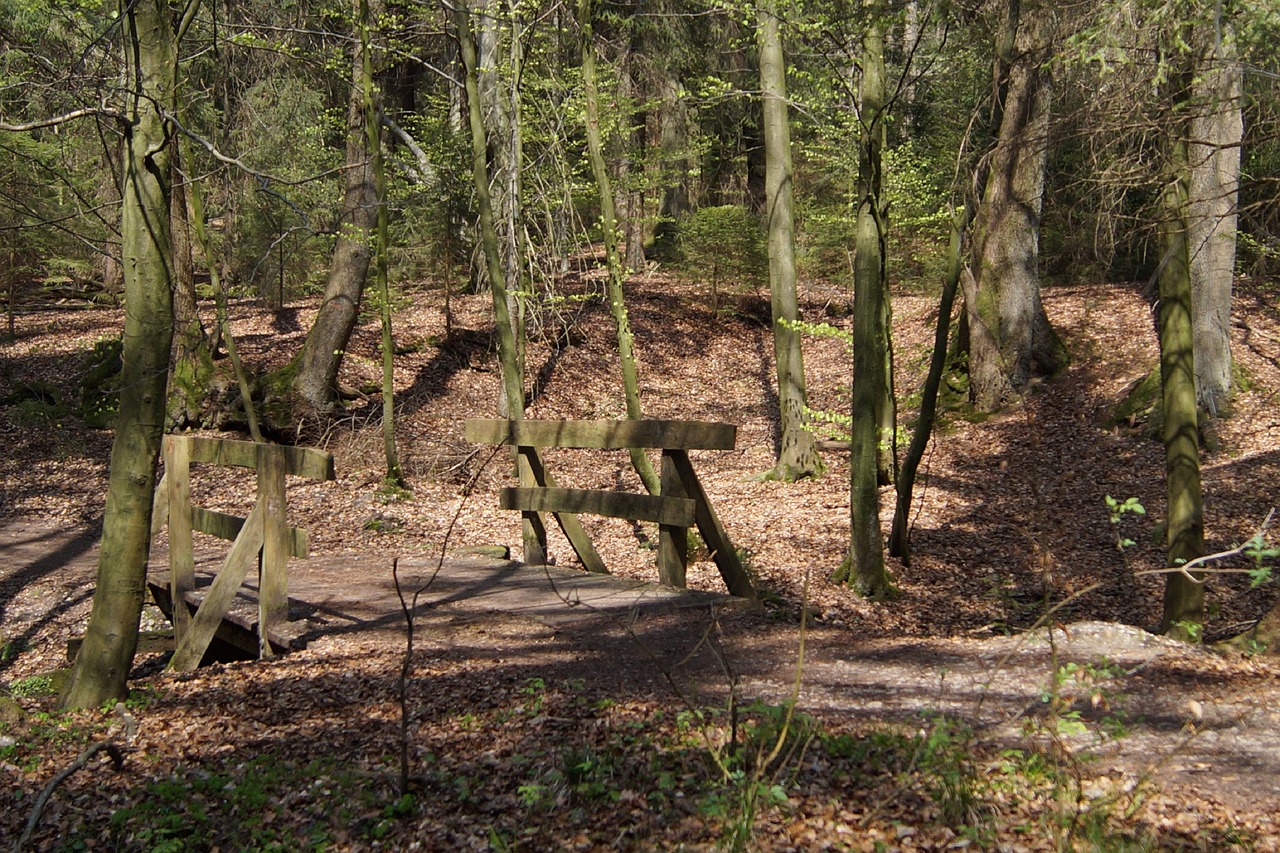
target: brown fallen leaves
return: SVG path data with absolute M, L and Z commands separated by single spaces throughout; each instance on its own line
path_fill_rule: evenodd
M 1158 445 L 1104 422 L 1110 409 L 1155 360 L 1148 308 L 1134 289 L 1109 286 L 1052 287 L 1045 304 L 1076 356 L 1065 376 L 1036 386 L 1013 410 L 985 420 L 951 408 L 923 466 L 913 521 L 914 565 L 895 568 L 903 596 L 891 604 L 868 603 L 825 581 L 847 541 L 847 462 L 832 454 L 825 478 L 788 486 L 753 479 L 771 465 L 775 433 L 767 329 L 714 313 L 698 288 L 651 275 L 630 290 L 647 415 L 737 423 L 737 450 L 696 455 L 695 464 L 735 544 L 747 554 L 772 615 L 729 632 L 743 703 L 736 716 L 726 708 L 730 680 L 711 659 L 682 674 L 683 700 L 630 638 L 616 632 L 605 657 L 598 637 L 516 623 L 439 622 L 422 638 L 411 681 L 411 799 L 397 791 L 400 708 L 396 702 L 399 645 L 346 634 L 275 662 L 221 666 L 177 679 L 143 668 L 132 739 L 115 713 L 48 716 L 49 697 L 17 696 L 23 715 L 0 730 L 0 837 L 16 839 L 40 789 L 90 744 L 110 738 L 128 750 L 123 772 L 95 760 L 62 783 L 42 816 L 32 849 L 705 849 L 730 842 L 750 806 L 751 845 L 768 850 L 1048 849 L 1093 837 L 1191 849 L 1274 848 L 1275 771 L 1264 758 L 1276 735 L 1274 674 L 1268 666 L 1202 656 L 1163 657 L 1105 681 L 1105 703 L 1065 706 L 1059 719 L 1025 713 L 1056 674 L 1050 658 L 990 653 L 987 637 L 1030 627 L 1047 609 L 1100 582 L 1054 615 L 1065 624 L 1084 618 L 1150 626 L 1158 619 L 1160 580 L 1132 574 L 1161 564 L 1162 456 Z M 430 290 L 397 315 L 397 340 L 415 345 L 396 362 L 401 458 L 414 492 L 409 501 L 382 494 L 377 399 L 357 398 L 345 419 L 305 437 L 337 454 L 338 481 L 290 484 L 292 523 L 310 530 L 313 550 L 432 556 L 456 513 L 456 545 L 519 544 L 518 518 L 495 510 L 497 488 L 511 482 L 504 462 L 480 470 L 459 421 L 492 413 L 497 390 L 483 297 L 455 297 L 457 336 L 448 342 Z M 80 526 L 100 515 L 109 437 L 53 410 L 0 405 L 0 508 L 5 554 L 49 525 Z M 1204 458 L 1211 548 L 1246 538 L 1280 497 L 1280 422 L 1269 413 L 1280 381 L 1278 319 L 1242 287 L 1249 326 L 1237 328 L 1236 356 L 1253 381 L 1218 434 L 1224 448 Z M 66 637 L 83 629 L 94 572 L 69 549 L 70 562 L 0 561 L 0 675 L 11 683 L 58 665 Z M 530 417 L 619 418 L 623 411 L 606 307 L 587 298 L 570 318 L 575 334 L 532 341 L 528 363 L 542 375 Z M 19 341 L 2 346 L 1 399 L 21 381 L 47 381 L 73 395 L 83 351 L 120 324 L 117 312 L 46 310 L 21 315 Z M 804 605 L 817 619 L 800 705 L 812 722 L 783 762 L 760 771 L 750 756 L 771 729 L 794 676 L 795 616 Z M 258 370 L 273 367 L 297 348 L 312 306 L 300 306 L 298 332 L 278 331 L 267 314 L 244 302 L 232 310 L 244 358 Z M 899 396 L 913 394 L 930 337 L 931 298 L 906 292 L 894 302 Z M 583 519 L 607 563 L 622 575 L 652 579 L 655 532 L 608 519 Z M 805 342 L 812 406 L 842 411 L 847 405 L 848 355 L 837 340 Z M 638 489 L 624 455 L 562 452 L 548 462 L 565 486 Z M 1210 587 L 1211 633 L 1228 634 L 1265 610 L 1274 594 L 1249 589 L 1246 578 L 1221 578 Z M 244 510 L 249 481 L 204 471 L 193 486 L 201 504 L 233 513 Z M 377 322 L 360 326 L 341 380 L 349 388 L 376 380 Z M 1002 661 L 983 702 L 950 693 L 969 657 Z M 1120 557 L 1104 496 L 1141 499 L 1147 520 L 1125 519 L 1123 535 L 1138 543 Z M 665 661 L 679 661 L 698 641 L 671 628 Z M 827 318 L 832 295 L 815 289 L 806 301 L 806 319 Z M 691 584 L 719 589 L 715 570 L 705 561 L 691 567 Z M 553 535 L 552 553 L 563 566 L 573 562 L 567 545 Z M 474 475 L 478 490 L 464 502 L 458 488 Z

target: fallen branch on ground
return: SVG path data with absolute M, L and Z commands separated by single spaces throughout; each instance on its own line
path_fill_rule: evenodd
M 20 853 L 34 833 L 45 808 L 54 791 L 68 778 L 83 767 L 100 751 L 107 751 L 111 758 L 116 769 L 121 770 L 124 765 L 124 751 L 118 744 L 108 741 L 93 743 L 79 755 L 72 763 L 57 774 L 48 782 L 37 798 L 24 830 L 13 849 L 13 853 Z

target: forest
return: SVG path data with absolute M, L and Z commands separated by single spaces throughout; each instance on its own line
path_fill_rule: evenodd
M 0 759 L 0 826 L 18 850 L 421 849 L 1039 850 L 1275 849 L 1279 617 L 1272 513 L 1280 500 L 1280 65 L 1280 8 L 1268 0 L 484 0 L 225 3 L 218 0 L 0 0 L 0 356 Z M 311 626 L 306 647 L 275 656 L 260 606 L 261 660 L 217 660 L 182 646 L 190 621 L 147 591 L 157 574 L 216 569 L 228 546 L 190 531 L 215 516 L 259 537 L 246 567 L 265 603 L 271 554 L 292 553 L 287 619 Z M 174 465 L 172 435 L 254 442 L 258 474 Z M 549 602 L 448 593 L 449 574 L 487 558 L 497 589 L 515 568 L 550 584 Z M 648 444 L 596 438 L 529 450 L 486 446 L 475 419 L 498 419 L 504 434 L 660 435 Z M 331 469 L 268 473 L 264 446 L 317 449 Z M 564 593 L 582 576 L 638 598 L 629 615 Z M 263 521 L 273 498 L 287 487 L 289 527 Z M 387 614 L 336 624 L 383 595 Z M 296 618 L 307 583 L 331 596 Z

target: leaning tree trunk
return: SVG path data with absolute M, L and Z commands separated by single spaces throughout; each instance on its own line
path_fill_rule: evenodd
M 1230 394 L 1232 382 L 1230 336 L 1231 302 L 1236 249 L 1237 202 L 1240 171 L 1240 145 L 1243 134 L 1242 107 L 1242 74 L 1234 59 L 1233 35 L 1227 27 L 1220 42 L 1211 48 L 1193 82 L 1188 212 L 1197 398 L 1202 411 L 1216 416 Z
M 864 596 L 881 597 L 893 592 L 884 557 L 884 541 L 880 526 L 877 475 L 880 426 L 877 416 L 877 403 L 884 394 L 886 354 L 885 347 L 885 212 L 882 194 L 882 154 L 885 143 L 886 98 L 883 29 L 885 0 L 867 0 L 869 19 L 863 38 L 858 187 L 859 201 L 855 241 L 851 479 L 851 534 L 849 555 L 842 578 Z
M 172 329 L 173 264 L 169 217 L 172 141 L 162 112 L 173 108 L 177 68 L 177 39 L 171 22 L 169 4 L 160 0 L 136 0 L 120 4 L 126 72 L 126 113 L 121 232 L 126 311 L 119 415 L 113 444 L 97 580 L 87 633 L 59 702 L 62 708 L 94 707 L 127 694 L 127 678 L 136 649 L 138 627 L 145 593 L 152 505 L 158 457 L 164 422 Z
M 807 427 L 807 404 L 797 297 L 794 234 L 793 175 L 785 77 L 786 69 L 776 0 L 760 4 L 760 72 L 763 97 L 763 126 L 766 160 L 766 216 L 774 347 L 779 399 L 781 440 L 776 464 L 766 476 L 787 482 L 818 475 L 824 470 L 813 434 Z
M 1161 241 L 1163 249 L 1159 279 L 1159 326 L 1164 442 L 1166 450 L 1167 524 L 1167 557 L 1170 568 L 1204 555 L 1203 520 L 1195 382 L 1192 293 L 1187 215 L 1187 142 L 1185 138 L 1170 139 L 1170 173 L 1162 197 Z M 1185 639 L 1198 639 L 1204 615 L 1204 584 L 1177 572 L 1166 575 L 1162 630 Z M 1185 123 L 1173 133 L 1186 129 Z
M 500 410 L 505 417 L 514 420 L 523 420 L 525 404 L 523 363 L 518 346 L 519 337 L 513 319 L 489 185 L 487 133 L 481 107 L 476 46 L 470 27 L 470 12 L 459 2 L 453 12 L 464 72 L 472 153 L 472 175 L 479 216 L 479 227 L 494 312 L 501 376 Z M 531 522 L 526 519 L 522 524 L 523 554 L 526 564 L 545 565 L 546 557 Z M 517 465 L 522 486 L 533 486 L 532 473 L 524 456 L 518 456 Z
M 338 233 L 322 303 L 304 344 L 292 367 L 296 370 L 291 383 L 293 402 L 314 415 L 332 412 L 339 398 L 338 375 L 355 325 L 371 260 L 371 248 L 377 223 L 377 201 L 369 155 L 365 121 L 363 86 L 364 68 L 359 46 L 353 50 L 352 76 L 348 104 L 346 155 L 346 183 L 342 211 L 337 226 Z
M 993 411 L 1014 400 L 1035 373 L 1052 374 L 1066 365 L 1066 349 L 1049 324 L 1041 301 L 1038 265 L 1038 238 L 1047 159 L 1051 87 L 1049 71 L 1043 67 L 1048 53 L 1043 10 L 1038 12 L 1029 24 L 1018 22 L 1018 3 L 1014 0 L 1009 25 L 1015 34 L 1008 63 L 998 63 L 1000 121 L 997 140 L 990 158 L 975 234 L 974 271 L 964 279 L 969 338 L 970 398 L 983 411 Z
M 968 224 L 968 214 L 953 211 L 948 257 L 948 268 L 940 297 L 933 349 L 930 364 L 924 384 L 916 426 L 895 483 L 896 499 L 895 513 L 889 539 L 889 554 L 898 558 L 906 565 L 910 565 L 910 511 L 916 474 L 930 440 L 934 426 L 939 392 L 947 361 L 949 329 L 954 301 L 959 282 L 964 272 L 963 236 Z
M 521 169 L 523 154 L 520 126 L 521 118 L 518 88 L 521 76 L 522 44 L 519 10 L 510 0 L 470 0 L 476 21 L 473 37 L 476 50 L 476 100 L 485 134 L 489 198 L 492 212 L 492 225 L 497 242 L 503 279 L 500 289 L 506 295 L 507 313 L 511 319 L 516 360 L 521 376 L 526 372 L 526 310 L 528 301 L 524 294 L 524 264 L 526 260 L 523 236 Z M 485 276 L 494 272 L 486 260 Z M 503 54 L 504 36 L 510 50 Z
M 592 19 L 594 0 L 579 0 L 578 11 L 581 30 L 582 72 L 584 87 L 588 151 L 601 207 L 601 227 L 604 238 L 608 270 L 608 294 L 611 311 L 614 318 L 626 409 L 628 419 L 637 420 L 643 417 L 639 394 L 638 372 L 634 351 L 634 340 L 629 321 L 623 286 L 625 271 L 619 248 L 619 230 L 612 183 L 604 156 L 599 111 L 599 101 Z M 642 448 L 632 448 L 629 453 L 633 466 L 651 495 L 660 493 L 660 481 L 652 463 Z

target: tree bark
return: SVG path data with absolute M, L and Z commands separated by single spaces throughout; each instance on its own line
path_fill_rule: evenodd
M 1051 88 L 1050 74 L 1043 66 L 1049 54 L 1046 11 L 1037 9 L 1028 22 L 1020 19 L 1020 2 L 1011 0 L 1008 26 L 1014 34 L 1008 61 L 997 62 L 998 134 L 990 159 L 976 228 L 973 277 L 966 277 L 965 300 L 970 338 L 969 365 L 970 397 L 978 408 L 992 412 L 1013 401 L 1036 373 L 1051 374 L 1066 366 L 1066 349 L 1050 325 L 1041 302 L 1038 263 L 1039 229 L 1047 159 Z
M 179 147 L 172 156 L 171 227 L 175 277 L 173 299 L 175 338 L 169 393 L 167 426 L 177 428 L 200 423 L 208 384 L 213 372 L 213 357 L 208 336 L 199 317 L 191 239 L 191 227 Z
M 865 0 L 869 18 L 863 38 L 859 155 L 858 208 L 855 242 L 854 285 L 854 316 L 851 475 L 851 542 L 844 580 L 866 597 L 884 597 L 893 591 L 885 564 L 883 535 L 880 526 L 877 475 L 880 428 L 876 406 L 884 395 L 885 369 L 885 212 L 882 194 L 882 154 L 885 143 L 886 96 L 883 25 L 886 9 L 884 0 Z
M 126 310 L 120 404 L 112 452 L 103 532 L 93 604 L 86 636 L 59 701 L 62 708 L 94 707 L 127 694 L 127 678 L 136 649 L 150 547 L 150 523 L 158 457 L 164 423 L 172 328 L 172 290 L 174 275 L 169 217 L 172 139 L 161 111 L 173 109 L 177 70 L 177 39 L 171 22 L 169 4 L 160 0 L 138 0 L 120 4 L 126 73 L 126 145 L 123 168 L 122 249 Z
M 366 133 L 363 89 L 364 67 L 359 46 L 353 49 L 351 86 L 348 103 L 346 154 L 346 181 L 342 211 L 337 226 L 338 232 L 321 306 L 295 363 L 296 372 L 291 384 L 294 401 L 317 416 L 332 413 L 339 399 L 338 375 L 355 325 L 371 260 L 371 248 L 377 224 L 377 203 Z
M 607 288 L 611 311 L 614 319 L 626 409 L 628 419 L 637 420 L 643 417 L 639 395 L 638 372 L 634 351 L 634 340 L 629 321 L 623 286 L 625 271 L 619 249 L 619 230 L 614 198 L 614 191 L 604 155 L 599 112 L 599 101 L 592 19 L 594 0 L 579 0 L 578 10 L 582 44 L 582 71 L 585 97 L 586 129 L 589 156 L 601 206 L 601 226 L 604 237 L 609 275 Z M 633 466 L 650 494 L 658 495 L 662 489 L 658 475 L 643 449 L 633 447 L 629 452 Z
M 502 255 L 489 186 L 487 131 L 481 105 L 476 45 L 470 26 L 470 12 L 460 3 L 455 6 L 454 17 L 464 71 L 472 152 L 472 172 L 479 216 L 479 227 L 494 311 L 502 383 L 499 405 L 502 416 L 514 420 L 524 419 L 524 365 L 519 346 L 520 334 L 511 310 L 512 298 L 507 291 Z M 545 565 L 547 556 L 530 521 L 522 522 L 522 541 L 524 561 L 532 565 Z M 529 464 L 518 453 L 517 469 L 521 485 L 533 485 Z
M 1240 173 L 1240 146 L 1243 136 L 1241 68 L 1234 62 L 1234 41 L 1228 25 L 1220 40 L 1210 46 L 1193 83 L 1192 102 L 1194 111 L 1190 122 L 1188 228 L 1192 290 L 1197 400 L 1203 412 L 1216 416 L 1230 396 L 1232 383 L 1230 333 L 1231 302 L 1236 250 L 1237 201 Z
M 392 310 L 389 280 L 389 249 L 390 235 L 386 172 L 382 146 L 382 96 L 375 83 L 370 33 L 370 12 L 368 0 L 356 0 L 355 7 L 359 32 L 359 48 L 362 71 L 360 87 L 366 139 L 377 210 L 372 250 L 376 292 L 380 303 L 382 378 L 382 425 L 387 484 L 401 488 L 406 485 L 398 458 L 395 433 L 394 342 L 392 331 Z
M 789 482 L 821 474 L 824 468 L 812 433 L 807 427 L 807 401 L 800 330 L 796 326 L 799 316 L 796 280 L 792 157 L 785 76 L 786 67 L 776 0 L 767 0 L 758 6 L 761 87 L 763 95 L 763 128 L 766 157 L 766 200 L 765 215 L 767 226 L 772 320 L 780 418 L 781 443 L 775 466 L 765 475 L 769 478 Z
M 1195 380 L 1192 291 L 1187 213 L 1187 141 L 1183 136 L 1170 139 L 1170 174 L 1162 195 L 1161 242 L 1164 250 L 1159 275 L 1159 326 L 1164 442 L 1166 450 L 1167 526 L 1167 560 L 1172 568 L 1204 554 L 1203 510 L 1199 464 L 1199 442 Z M 1198 639 L 1204 615 L 1204 586 L 1180 573 L 1169 573 L 1166 580 L 1162 630 L 1185 639 Z M 1185 95 L 1188 80 L 1175 95 L 1175 103 Z M 1173 133 L 1186 130 L 1186 122 Z

